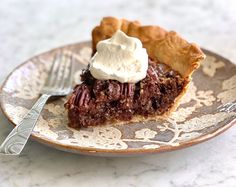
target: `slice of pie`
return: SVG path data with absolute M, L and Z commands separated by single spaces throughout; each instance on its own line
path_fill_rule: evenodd
M 84 70 L 81 76 L 82 84 L 76 85 L 73 92 L 64 106 L 68 109 L 69 127 L 78 128 L 90 126 L 100 125 L 108 123 L 122 123 L 137 122 L 147 120 L 155 119 L 168 116 L 178 105 L 179 100 L 185 92 L 191 79 L 192 72 L 199 67 L 201 61 L 206 57 L 198 46 L 188 42 L 182 38 L 175 32 L 171 31 L 169 32 L 157 26 L 143 26 L 137 21 L 132 22 L 124 19 L 119 19 L 111 17 L 104 17 L 99 26 L 95 27 L 92 32 L 92 44 L 93 54 L 96 54 L 96 47 L 98 42 L 112 37 L 119 29 L 129 36 L 138 38 L 146 49 L 149 56 L 147 73 L 145 78 L 135 83 L 122 83 L 116 80 L 99 80 L 93 77 L 89 69 Z

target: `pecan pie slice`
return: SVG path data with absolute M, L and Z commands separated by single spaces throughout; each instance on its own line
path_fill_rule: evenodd
M 197 45 L 189 43 L 183 39 L 175 32 L 171 31 L 169 32 L 157 26 L 143 26 L 137 21 L 132 22 L 124 19 L 119 19 L 111 17 L 104 17 L 99 26 L 95 27 L 92 32 L 92 41 L 93 55 L 96 51 L 96 46 L 99 41 L 106 39 L 111 38 L 118 29 L 130 36 L 138 38 L 146 49 L 149 57 L 148 68 L 146 77 L 137 83 L 122 83 L 115 80 L 99 80 L 94 78 L 88 69 L 84 70 L 81 76 L 82 84 L 76 86 L 65 106 L 68 110 L 69 126 L 75 128 L 106 124 L 107 123 L 120 123 L 135 122 L 153 119 L 160 117 L 166 116 L 178 106 L 179 100 L 186 91 L 192 75 L 193 71 L 199 67 L 200 63 L 206 56 Z

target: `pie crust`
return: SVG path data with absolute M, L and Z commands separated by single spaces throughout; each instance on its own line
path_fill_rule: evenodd
M 123 19 L 119 19 L 112 17 L 104 17 L 99 26 L 95 27 L 92 32 L 92 43 L 93 53 L 97 52 L 96 51 L 96 46 L 99 41 L 112 37 L 115 32 L 120 29 L 129 36 L 135 37 L 140 39 L 146 49 L 148 54 L 150 58 L 154 59 L 166 64 L 176 71 L 180 73 L 183 78 L 190 79 L 193 72 L 195 70 L 199 67 L 200 63 L 205 57 L 205 56 L 201 49 L 196 44 L 188 42 L 180 36 L 180 35 L 173 31 L 169 32 L 162 28 L 158 26 L 143 26 L 137 21 L 130 21 Z

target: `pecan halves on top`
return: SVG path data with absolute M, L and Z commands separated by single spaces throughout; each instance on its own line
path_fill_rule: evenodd
M 120 98 L 121 94 L 120 89 L 121 91 L 121 87 L 119 82 L 115 81 L 109 81 L 107 92 L 108 98 L 110 100 L 118 100 Z
M 134 83 L 121 83 L 120 86 L 121 89 L 120 90 L 121 95 L 124 97 L 132 97 L 134 95 L 135 85 Z
M 90 101 L 90 96 L 88 87 L 84 85 L 80 85 L 82 86 L 78 87 L 75 93 L 76 97 L 75 98 L 74 104 L 77 106 L 87 106 L 89 101 Z

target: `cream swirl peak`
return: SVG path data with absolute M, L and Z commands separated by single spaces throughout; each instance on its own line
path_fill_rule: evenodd
M 112 80 L 116 80 L 122 83 L 128 82 L 129 83 L 135 83 L 145 78 L 147 73 L 148 65 L 148 55 L 145 48 L 142 47 L 141 41 L 137 38 L 128 36 L 124 33 L 119 30 L 109 39 L 100 41 L 97 45 L 97 51 L 90 61 L 90 71 L 93 77 L 100 80 L 106 80 L 110 79 Z

